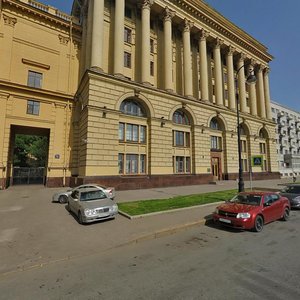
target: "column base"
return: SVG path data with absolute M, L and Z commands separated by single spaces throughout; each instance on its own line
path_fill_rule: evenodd
M 142 82 L 143 85 L 151 87 L 154 86 L 149 82 Z
M 99 73 L 104 73 L 103 69 L 99 67 L 95 66 L 93 66 L 89 69 L 91 70 Z
M 126 79 L 126 78 L 123 74 L 119 73 L 115 73 L 114 76 L 115 77 L 121 79 Z

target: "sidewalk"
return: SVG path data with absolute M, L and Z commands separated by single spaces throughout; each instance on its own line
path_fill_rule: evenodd
M 204 224 L 217 205 L 213 204 L 144 217 L 130 220 L 120 215 L 114 220 L 96 223 L 82 227 L 73 216 L 68 213 L 64 206 L 56 203 L 51 203 L 52 194 L 61 189 L 52 189 L 39 186 L 16 186 L 0 192 L 0 242 L 1 254 L 0 275 L 27 270 L 33 268 L 40 268 L 52 263 L 67 260 L 72 260 L 79 257 L 91 255 L 127 244 L 137 243 L 147 239 L 151 239 L 170 234 L 195 226 Z M 117 202 L 152 199 L 167 198 L 179 195 L 192 194 L 237 188 L 237 183 L 233 181 L 227 181 L 216 185 L 204 185 L 124 191 L 117 191 L 116 198 Z M 267 180 L 265 181 L 255 181 L 253 186 L 273 188 L 280 184 L 291 181 L 285 180 Z M 249 188 L 249 183 L 245 182 L 245 187 Z

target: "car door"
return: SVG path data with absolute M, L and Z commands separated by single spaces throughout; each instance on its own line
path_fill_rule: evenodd
M 70 210 L 76 213 L 77 213 L 78 209 L 79 195 L 79 191 L 77 190 L 73 190 L 73 191 L 69 197 L 69 206 Z
M 274 220 L 275 216 L 275 214 L 273 204 L 273 199 L 271 195 L 269 194 L 265 195 L 264 194 L 263 201 L 263 207 L 262 211 L 264 216 L 264 219 L 265 223 L 268 223 Z
M 272 207 L 274 211 L 274 219 L 272 220 L 276 220 L 278 219 L 282 216 L 284 207 L 284 202 L 285 201 L 281 200 L 280 195 L 276 194 L 273 194 L 269 196 L 271 196 L 273 201 L 272 203 Z

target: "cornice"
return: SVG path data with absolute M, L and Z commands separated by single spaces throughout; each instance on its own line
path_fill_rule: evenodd
M 266 47 L 244 31 L 224 17 L 218 12 L 212 8 L 207 4 L 201 0 L 168 0 L 168 1 L 181 9 L 188 14 L 193 16 L 193 17 L 214 30 L 243 48 L 254 54 L 260 58 L 264 61 L 269 62 L 273 59 L 273 56 L 268 53 Z
M 82 33 L 82 29 L 81 26 L 73 22 L 71 15 L 70 17 L 70 21 L 62 18 L 58 16 L 54 15 L 42 10 L 23 2 L 16 0 L 2 0 L 2 11 L 5 11 L 5 6 L 9 5 L 9 6 L 17 8 L 19 10 L 24 11 L 35 16 L 36 19 L 36 16 L 55 24 L 66 28 L 69 30 L 71 29 L 76 32 L 80 34 Z

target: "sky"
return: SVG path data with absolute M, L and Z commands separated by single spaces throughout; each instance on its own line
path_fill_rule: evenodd
M 268 48 L 268 51 L 274 58 L 270 65 L 270 88 L 271 100 L 281 104 L 300 113 L 300 36 L 299 32 L 300 28 L 300 17 L 299 19 L 300 4 L 300 0 L 215 0 L 206 0 L 204 1 L 236 25 L 252 36 L 261 43 Z M 70 13 L 73 0 L 38 0 L 41 2 L 55 7 L 65 12 Z

